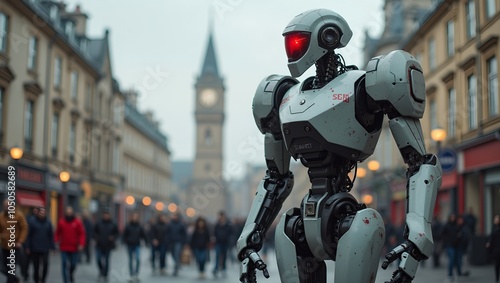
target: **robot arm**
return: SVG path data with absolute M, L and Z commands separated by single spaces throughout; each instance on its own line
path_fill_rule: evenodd
M 367 64 L 366 87 L 369 96 L 380 105 L 380 110 L 388 115 L 390 128 L 399 149 L 405 162 L 408 166 L 407 175 L 407 213 L 406 217 L 405 242 L 387 254 L 382 267 L 386 268 L 391 261 L 401 258 L 399 267 L 390 282 L 411 282 L 415 275 L 420 260 L 426 259 L 431 255 L 433 248 L 433 241 L 431 229 L 432 216 L 438 189 L 441 185 L 441 166 L 436 156 L 426 153 L 421 126 L 419 120 L 423 115 L 425 104 L 425 85 L 420 65 L 409 53 L 400 50 L 391 52 L 387 55 L 374 58 Z
M 293 186 L 293 175 L 289 170 L 291 156 L 287 151 L 281 133 L 278 112 L 281 101 L 287 90 L 298 82 L 290 77 L 270 76 L 262 81 L 257 90 L 253 104 L 254 116 L 258 127 L 265 136 L 265 152 L 266 164 L 268 169 L 265 177 L 260 183 L 257 189 L 256 195 L 242 232 L 237 242 L 238 259 L 242 262 L 242 274 L 239 281 L 246 282 L 256 282 L 255 269 L 262 270 L 265 276 L 269 277 L 265 264 L 257 253 L 261 249 L 267 231 L 281 209 L 283 203 L 290 193 Z

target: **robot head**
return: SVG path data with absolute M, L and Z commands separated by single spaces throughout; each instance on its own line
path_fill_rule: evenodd
M 301 75 L 320 58 L 337 48 L 341 48 L 347 45 L 352 36 L 352 32 L 345 19 L 338 14 L 332 11 L 324 9 L 306 11 L 296 16 L 287 26 L 283 32 L 285 39 L 285 47 L 288 58 L 288 67 L 292 76 L 297 77 Z

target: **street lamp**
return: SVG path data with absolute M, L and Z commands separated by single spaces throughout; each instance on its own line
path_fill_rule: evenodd
M 144 206 L 148 206 L 151 205 L 152 201 L 150 197 L 149 196 L 145 196 L 144 198 L 143 196 L 142 202 Z
M 439 127 L 434 129 L 431 132 L 431 139 L 437 143 L 437 147 L 438 155 L 441 148 L 441 142 L 445 140 L 447 134 L 445 130 Z
M 62 193 L 63 191 L 63 209 L 66 209 L 66 207 L 68 204 L 67 187 L 67 183 L 70 179 L 70 173 L 67 171 L 61 171 L 59 175 L 60 180 L 63 184 Z
M 364 178 L 366 175 L 367 174 L 366 169 L 360 167 L 358 168 L 357 168 L 356 172 L 356 176 L 360 178 Z
M 11 148 L 10 153 L 11 158 L 17 161 L 18 160 L 23 157 L 23 149 L 19 147 L 15 146 Z
M 374 172 L 378 170 L 379 170 L 380 166 L 380 162 L 379 162 L 375 160 L 370 160 L 372 161 L 369 161 L 367 165 L 369 170 Z

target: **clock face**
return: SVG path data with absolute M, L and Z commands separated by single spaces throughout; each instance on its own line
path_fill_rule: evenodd
M 203 106 L 207 107 L 211 107 L 216 104 L 218 97 L 218 96 L 217 92 L 213 89 L 206 89 L 202 91 L 200 95 L 200 102 Z

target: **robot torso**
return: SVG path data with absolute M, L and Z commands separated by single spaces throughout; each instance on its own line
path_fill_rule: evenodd
M 364 85 L 365 71 L 351 70 L 338 76 L 320 89 L 306 89 L 309 79 L 290 88 L 284 96 L 279 107 L 279 114 L 282 134 L 288 151 L 295 159 L 300 158 L 303 162 L 320 162 L 330 153 L 350 160 L 361 161 L 367 158 L 374 152 L 381 130 L 383 118 L 383 113 L 369 114 L 365 107 L 367 96 Z

